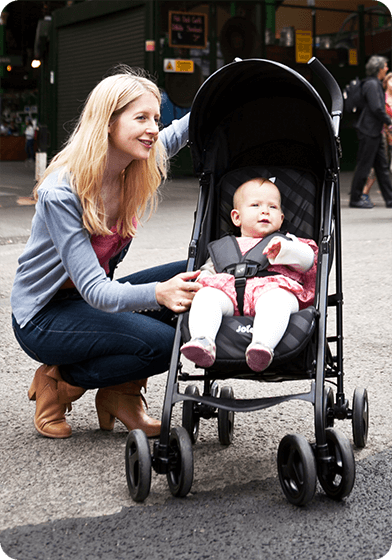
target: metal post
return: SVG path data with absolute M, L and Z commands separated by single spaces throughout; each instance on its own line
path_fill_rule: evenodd
M 358 26 L 359 32 L 358 36 L 359 42 L 359 66 L 360 74 L 364 76 L 365 70 L 366 58 L 365 35 L 365 10 L 364 5 L 358 5 Z
M 155 16 L 155 0 L 151 1 L 145 2 L 145 41 L 151 41 L 155 40 Z M 150 74 L 153 75 L 155 70 L 154 63 L 155 51 L 148 51 L 145 45 L 145 67 Z M 158 47 L 155 45 L 155 49 Z
M 213 74 L 217 69 L 217 33 L 216 10 L 216 6 L 215 1 L 209 4 L 209 43 L 210 65 L 210 74 Z

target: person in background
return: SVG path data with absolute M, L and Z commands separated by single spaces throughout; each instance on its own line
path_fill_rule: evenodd
M 29 118 L 26 122 L 25 136 L 26 140 L 25 145 L 25 149 L 27 156 L 27 160 L 30 162 L 34 162 L 34 154 L 35 156 L 34 149 L 35 127 L 34 127 L 32 122 Z
M 372 168 L 374 169 L 382 195 L 388 208 L 392 208 L 392 187 L 388 164 L 382 140 L 383 125 L 391 126 L 392 121 L 385 109 L 385 95 L 382 83 L 388 71 L 388 66 L 386 58 L 379 56 L 372 56 L 366 64 L 367 77 L 362 86 L 362 92 L 365 104 L 361 112 L 356 125 L 359 142 L 356 167 L 351 187 L 350 208 L 373 208 L 373 203 L 362 198 L 363 190 Z
M 389 72 L 385 77 L 383 81 L 383 85 L 385 92 L 385 106 L 386 112 L 392 119 L 392 72 Z M 392 137 L 392 132 L 388 126 L 385 123 L 382 131 L 383 137 L 382 139 L 386 153 L 390 171 L 392 171 L 391 167 Z M 371 189 L 376 180 L 374 169 L 373 167 L 367 180 L 363 191 L 362 198 L 363 199 L 373 204 L 369 195 Z

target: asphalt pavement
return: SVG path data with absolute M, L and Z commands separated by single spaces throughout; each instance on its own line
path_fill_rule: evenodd
M 350 209 L 347 202 L 352 173 L 341 173 L 343 246 L 345 390 L 350 401 L 355 387 L 366 387 L 369 393 L 370 423 L 368 446 L 363 449 L 355 449 L 356 480 L 352 493 L 340 503 L 329 499 L 319 486 L 312 502 L 303 508 L 293 507 L 284 497 L 277 477 L 276 454 L 280 440 L 288 433 L 300 433 L 310 441 L 314 438 L 313 411 L 306 402 L 292 401 L 264 411 L 236 415 L 233 445 L 225 447 L 218 443 L 216 420 L 201 422 L 199 439 L 194 448 L 195 474 L 191 493 L 184 499 L 172 498 L 165 477 L 154 473 L 150 495 L 143 504 L 135 504 L 129 496 L 124 473 L 124 451 L 127 432 L 119 422 L 112 433 L 100 432 L 94 405 L 95 391 L 89 391 L 75 404 L 68 420 L 74 435 L 66 440 L 49 440 L 38 435 L 33 426 L 34 403 L 28 402 L 27 391 L 36 367 L 17 345 L 10 324 L 10 292 L 18 258 L 28 238 L 34 206 L 30 197 L 35 181 L 33 168 L 21 162 L 0 162 L 0 400 L 1 453 L 0 472 L 1 503 L 0 516 L 0 545 L 8 557 L 20 560 L 94 559 L 115 560 L 234 559 L 375 560 L 386 556 L 392 545 L 392 476 L 391 337 L 392 209 L 386 209 L 376 184 L 370 193 L 376 208 L 369 210 Z M 156 264 L 186 258 L 198 191 L 197 179 L 187 177 L 171 180 L 163 189 L 159 210 L 140 231 L 118 272 L 122 275 Z M 234 395 L 244 397 L 277 395 L 309 389 L 306 382 L 265 384 L 233 379 Z M 150 380 L 147 396 L 151 415 L 159 417 L 165 386 L 165 374 Z M 352 442 L 351 421 L 337 421 L 337 426 Z M 173 425 L 181 424 L 181 405 L 173 410 Z

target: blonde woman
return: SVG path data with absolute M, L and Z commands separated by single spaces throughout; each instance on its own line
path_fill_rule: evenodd
M 41 435 L 53 438 L 70 437 L 72 430 L 65 418 L 66 409 L 88 389 L 98 388 L 96 404 L 100 427 L 105 430 L 112 430 L 117 417 L 129 430 L 140 428 L 151 438 L 160 434 L 160 422 L 148 416 L 143 407 L 141 389 L 146 387 L 147 377 L 167 371 L 174 335 L 172 315 L 187 310 L 199 285 L 188 281 L 197 278 L 197 273 L 185 273 L 185 262 L 172 263 L 139 272 L 118 280 L 113 280 L 114 269 L 124 256 L 136 232 L 137 226 L 147 208 L 155 209 L 158 186 L 165 177 L 167 160 L 185 145 L 188 135 L 188 115 L 159 133 L 161 94 L 154 83 L 139 73 L 123 66 L 119 72 L 102 80 L 90 94 L 75 130 L 65 146 L 52 161 L 40 183 L 35 187 L 36 207 L 30 238 L 20 259 L 11 296 L 14 332 L 19 343 L 29 356 L 43 364 L 36 372 L 27 396 L 36 402 L 34 425 Z

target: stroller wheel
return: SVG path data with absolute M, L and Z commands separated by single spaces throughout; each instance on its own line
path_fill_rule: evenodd
M 125 455 L 126 477 L 130 495 L 135 502 L 143 502 L 149 495 L 151 483 L 151 455 L 148 440 L 146 435 L 142 430 L 138 429 L 130 432 L 127 437 Z
M 232 443 L 234 430 L 234 411 L 229 411 L 222 409 L 218 409 L 218 432 L 219 440 L 222 445 L 229 445 Z M 228 386 L 225 386 L 221 388 L 220 397 L 222 399 L 234 399 L 234 393 L 232 387 Z
M 329 461 L 327 465 L 319 465 L 318 472 L 318 477 L 321 485 L 327 495 L 334 500 L 340 500 L 349 495 L 353 487 L 355 479 L 355 464 L 353 452 L 349 440 L 337 430 L 332 428 L 327 428 L 326 433 Z
M 170 433 L 169 444 L 169 469 L 167 473 L 167 479 L 170 491 L 174 497 L 183 497 L 187 495 L 191 488 L 193 480 L 193 451 L 190 436 L 185 428 L 180 427 L 178 428 L 173 428 Z
M 193 401 L 186 401 L 186 399 L 183 403 L 182 414 L 182 425 L 187 431 L 191 439 L 192 444 L 195 444 L 198 438 L 199 430 L 199 425 L 200 417 L 196 411 L 197 403 Z M 185 394 L 196 396 L 200 395 L 199 394 L 199 390 L 197 386 L 193 385 L 186 386 Z
M 362 448 L 366 446 L 368 434 L 369 416 L 367 389 L 358 389 L 357 387 L 354 391 L 353 400 L 352 423 L 353 438 L 355 446 Z
M 279 444 L 277 460 L 279 478 L 283 492 L 290 503 L 301 507 L 311 501 L 315 493 L 317 480 L 317 471 L 315 458 L 311 446 L 303 436 L 295 434 L 285 435 Z
M 326 428 L 333 427 L 334 425 L 333 406 L 334 408 L 334 396 L 333 391 L 331 387 L 327 387 L 329 388 L 325 390 L 324 395 L 325 420 L 325 426 Z

